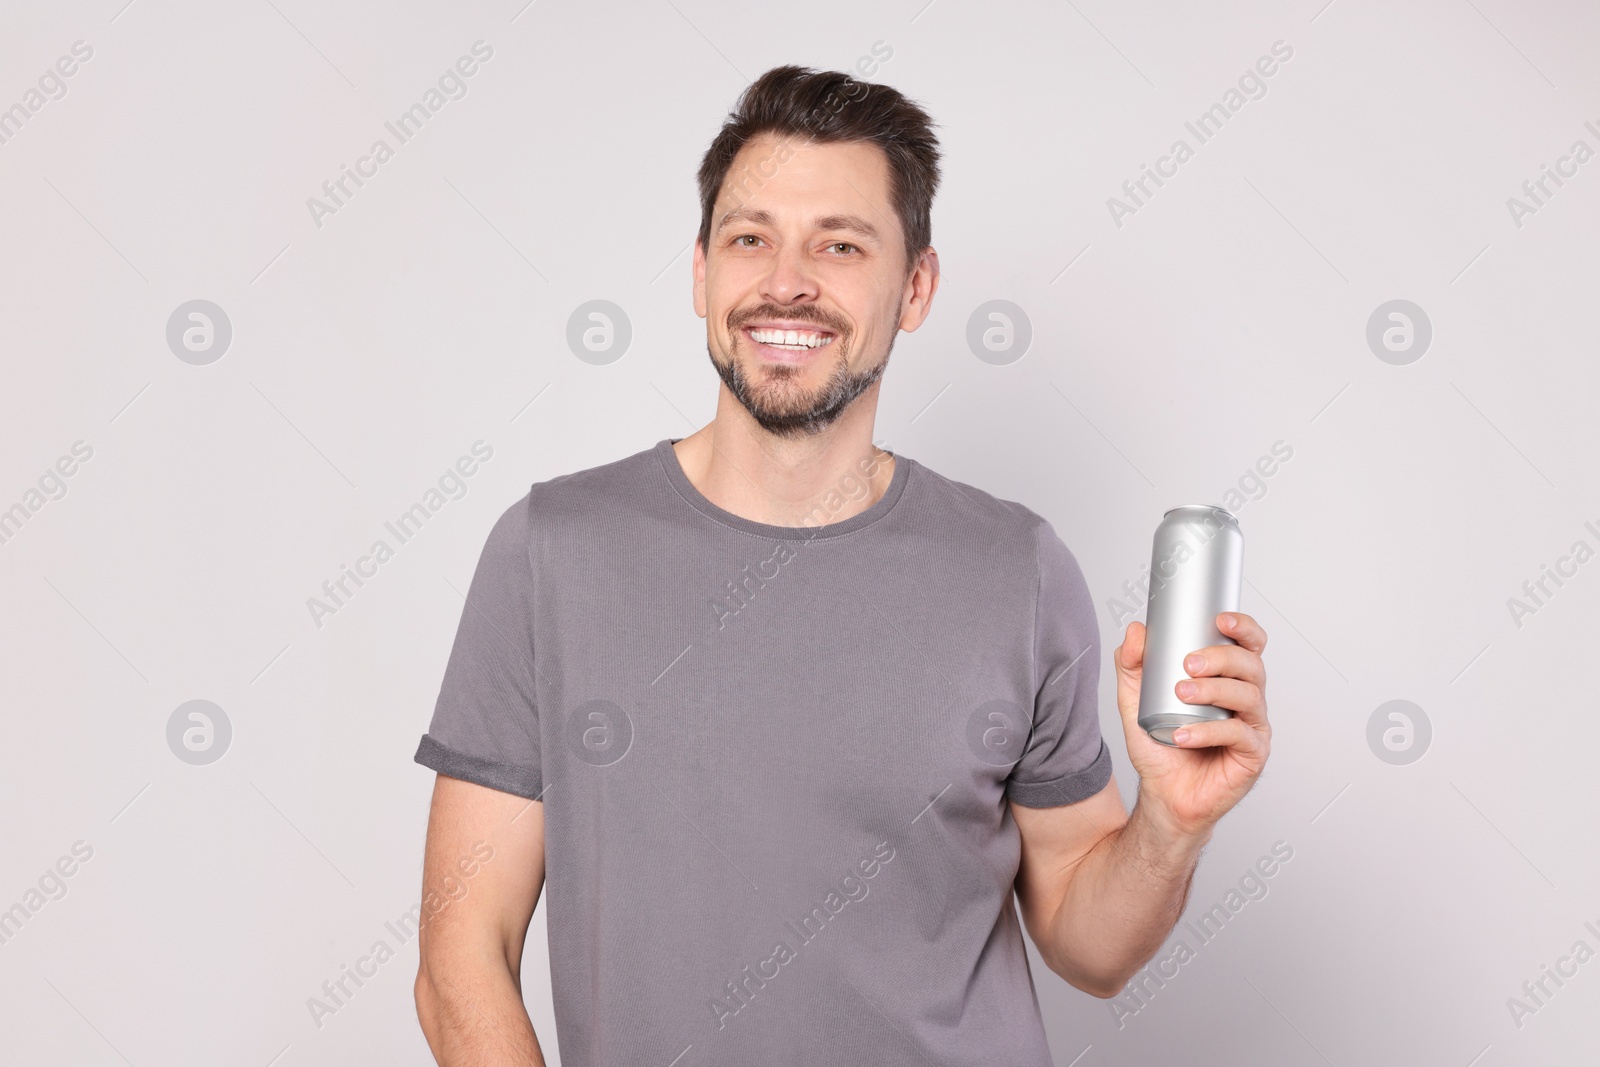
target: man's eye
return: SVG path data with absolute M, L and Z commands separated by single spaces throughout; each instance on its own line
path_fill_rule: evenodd
M 757 235 L 748 235 L 742 235 L 736 238 L 734 243 L 742 247 L 754 247 L 751 245 L 742 244 L 742 242 L 749 241 L 761 241 Z
M 836 251 L 843 249 L 849 252 L 857 251 L 856 247 L 848 243 L 842 242 L 836 242 L 830 245 L 830 248 Z

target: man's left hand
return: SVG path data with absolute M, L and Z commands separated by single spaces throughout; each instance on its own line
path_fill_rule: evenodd
M 1174 733 L 1177 748 L 1155 742 L 1137 723 L 1145 641 L 1145 625 L 1131 621 L 1113 658 L 1117 674 L 1118 700 L 1129 755 L 1140 777 L 1140 803 L 1155 806 L 1149 813 L 1174 834 L 1197 837 L 1208 834 L 1212 826 L 1248 792 L 1262 772 L 1269 752 L 1271 734 L 1264 694 L 1265 670 L 1261 655 L 1268 639 L 1264 630 L 1250 615 L 1226 611 L 1215 618 L 1219 631 L 1238 643 L 1198 648 L 1184 658 L 1189 678 L 1177 684 L 1177 695 L 1184 703 L 1215 706 L 1233 712 L 1231 718 L 1193 724 Z

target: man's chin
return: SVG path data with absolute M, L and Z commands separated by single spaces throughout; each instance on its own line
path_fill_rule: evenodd
M 759 387 L 736 398 L 756 422 L 770 432 L 783 436 L 798 436 L 817 433 L 826 428 L 840 412 L 826 410 L 821 396 L 809 389 L 801 394 L 789 389 L 770 390 Z
M 822 390 L 815 387 L 799 387 L 790 382 L 776 383 L 758 381 L 752 384 L 746 379 L 745 388 L 734 392 L 736 398 L 750 415 L 763 429 L 777 436 L 788 437 L 810 436 L 826 430 L 842 412 L 843 408 L 832 408 Z
M 776 436 L 794 438 L 814 435 L 826 431 L 883 372 L 883 364 L 864 378 L 852 378 L 836 365 L 831 375 L 821 375 L 821 381 L 814 383 L 806 381 L 814 376 L 812 368 L 755 362 L 754 366 L 739 355 L 733 355 L 725 366 L 712 356 L 712 362 L 729 391 L 764 430 Z

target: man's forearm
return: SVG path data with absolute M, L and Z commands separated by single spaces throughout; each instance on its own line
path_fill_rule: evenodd
M 424 966 L 419 972 L 415 989 L 419 1019 L 436 1062 L 444 1067 L 544 1067 L 545 1061 L 520 993 L 510 973 L 502 967 L 472 968 L 449 966 L 437 969 Z
M 1048 946 L 1040 945 L 1050 966 L 1074 985 L 1101 997 L 1115 996 L 1138 969 L 1153 956 L 1182 914 L 1199 857 L 1211 833 L 1195 836 L 1165 824 L 1140 800 L 1122 828 L 1106 836 L 1075 869 L 1049 927 Z

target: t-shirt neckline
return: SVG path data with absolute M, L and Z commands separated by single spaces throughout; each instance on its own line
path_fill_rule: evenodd
M 659 441 L 655 447 L 657 457 L 672 486 L 687 503 L 705 515 L 725 526 L 766 538 L 788 540 L 815 540 L 832 538 L 860 530 L 880 520 L 895 507 L 909 478 L 913 461 L 891 450 L 883 449 L 896 460 L 890 484 L 882 497 L 868 508 L 842 521 L 815 526 L 792 527 L 759 522 L 735 514 L 713 503 L 696 488 L 684 472 L 673 447 L 680 439 L 668 438 Z

